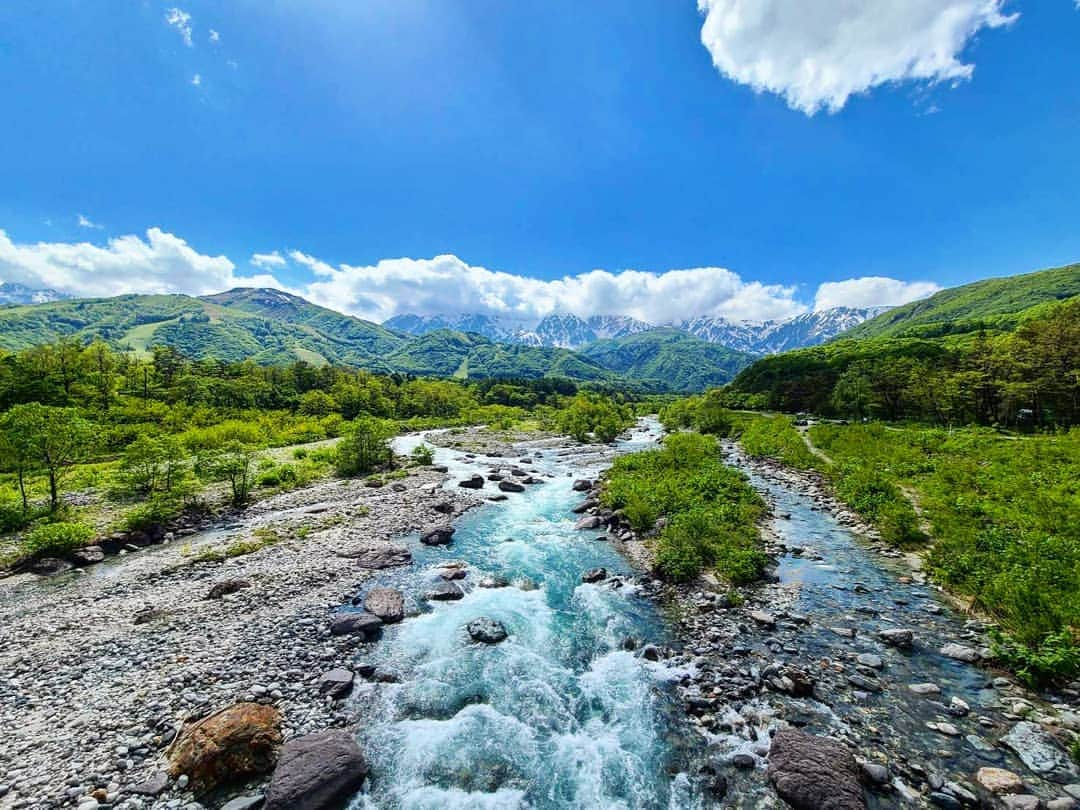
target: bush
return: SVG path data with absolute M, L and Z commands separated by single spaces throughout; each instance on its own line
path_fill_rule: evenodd
M 359 417 L 354 421 L 350 430 L 338 444 L 335 462 L 337 471 L 340 475 L 349 477 L 367 474 L 389 463 L 392 458 L 389 440 L 396 432 L 392 423 L 372 417 Z
M 31 530 L 23 540 L 23 548 L 29 556 L 52 556 L 63 555 L 88 545 L 96 534 L 93 528 L 83 523 L 73 522 L 54 522 L 40 525 Z
M 1080 647 L 1068 629 L 1049 635 L 1036 646 L 1021 644 L 1011 637 L 999 632 L 994 634 L 994 653 L 1011 668 L 1028 685 L 1034 688 L 1044 687 L 1057 683 L 1065 683 L 1080 675 Z
M 32 523 L 34 519 L 41 516 L 45 512 L 32 506 L 28 509 L 24 510 L 20 501 L 16 499 L 5 499 L 0 499 L 0 534 L 21 530 Z
M 148 501 L 132 509 L 122 518 L 122 527 L 128 531 L 140 531 L 160 526 L 165 526 L 178 517 L 184 510 L 182 501 L 178 498 L 167 496 L 158 495 L 151 497 Z
M 747 453 L 753 457 L 769 457 L 788 465 L 800 469 L 810 469 L 815 467 L 818 461 L 787 417 L 766 417 L 755 419 L 749 423 L 740 436 L 740 441 Z
M 430 466 L 434 460 L 434 451 L 429 445 L 422 443 L 414 448 L 410 455 L 412 462 L 419 466 Z
M 760 576 L 766 560 L 757 548 L 759 538 L 757 522 L 764 512 L 764 503 L 741 473 L 723 464 L 715 438 L 694 433 L 678 433 L 667 436 L 661 449 L 623 456 L 617 459 L 607 475 L 601 498 L 607 506 L 620 510 L 638 532 L 651 530 L 662 515 L 668 519 L 657 540 L 657 566 L 662 574 L 675 581 L 687 581 L 709 567 L 733 584 L 749 582 Z

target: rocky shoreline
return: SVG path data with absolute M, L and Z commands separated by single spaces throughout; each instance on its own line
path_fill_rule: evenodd
M 685 673 L 676 689 L 707 754 L 700 773 L 721 805 L 736 807 L 781 807 L 780 795 L 794 806 L 820 807 L 815 791 L 826 784 L 834 808 L 913 806 L 1011 808 L 1045 808 L 1057 810 L 1080 807 L 1080 778 L 1065 749 L 1080 730 L 1077 684 L 1051 697 L 1032 694 L 1004 672 L 993 670 L 986 625 L 977 620 L 949 619 L 921 573 L 908 556 L 882 544 L 876 532 L 834 497 L 821 478 L 768 461 L 747 459 L 732 442 L 724 442 L 724 454 L 754 475 L 800 492 L 839 526 L 863 537 L 865 552 L 896 565 L 895 582 L 913 592 L 894 601 L 905 606 L 915 599 L 924 601 L 926 622 L 916 618 L 892 629 L 888 607 L 858 582 L 831 586 L 864 594 L 866 605 L 842 615 L 835 625 L 820 626 L 823 618 L 798 611 L 801 586 L 769 574 L 762 583 L 732 593 L 710 581 L 680 586 L 653 578 L 648 538 L 637 536 L 619 515 L 599 506 L 597 486 L 582 505 L 583 527 L 603 529 L 643 573 L 641 589 L 670 615 L 676 630 L 677 646 L 648 653 Z M 982 704 L 972 706 L 938 683 L 896 683 L 890 674 L 894 666 L 905 671 L 922 651 L 973 666 L 966 677 L 982 681 Z M 773 527 L 791 516 L 774 510 L 762 527 L 765 550 L 775 561 L 786 555 L 826 567 L 832 563 L 822 550 L 784 542 Z M 929 743 L 920 757 L 910 735 L 893 726 L 892 707 L 878 695 L 917 695 L 915 709 L 904 704 L 895 711 L 916 714 L 895 725 L 945 740 L 962 737 L 972 756 Z M 788 737 L 781 757 L 771 752 L 779 733 L 794 729 L 811 730 Z M 1002 767 L 1006 752 L 1023 762 L 1020 774 Z M 805 771 L 817 773 L 818 779 L 798 778 Z M 965 722 L 977 730 L 963 736 Z
M 469 493 L 443 491 L 444 472 L 423 468 L 378 489 L 360 480 L 332 480 L 265 499 L 233 517 L 230 524 L 49 579 L 15 577 L 0 581 L 0 719 L 5 732 L 0 749 L 0 808 L 114 808 L 124 810 L 217 806 L 229 796 L 214 794 L 209 806 L 196 802 L 185 777 L 167 778 L 164 752 L 184 725 L 239 701 L 276 706 L 282 717 L 284 739 L 351 724 L 355 719 L 348 705 L 319 689 L 324 673 L 349 666 L 363 637 L 332 634 L 330 618 L 380 566 L 402 561 L 392 540 L 459 515 L 481 501 Z M 199 555 L 270 531 L 275 542 L 255 552 L 218 561 L 198 561 Z

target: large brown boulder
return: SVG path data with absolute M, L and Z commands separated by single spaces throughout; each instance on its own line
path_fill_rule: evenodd
M 269 771 L 276 762 L 278 748 L 282 741 L 281 714 L 275 707 L 256 703 L 237 703 L 184 728 L 169 751 L 169 773 L 174 779 L 186 773 L 194 790 L 204 792 L 226 783 Z
M 388 624 L 399 622 L 404 618 L 405 612 L 404 598 L 402 593 L 398 590 L 390 588 L 375 588 L 368 592 L 363 601 L 363 607 L 369 612 Z
M 338 810 L 360 789 L 368 774 L 369 768 L 356 741 L 347 730 L 335 729 L 308 735 L 290 740 L 283 748 L 268 789 L 264 810 Z
M 778 731 L 773 739 L 769 755 L 768 776 L 780 797 L 797 810 L 866 810 L 867 805 L 859 779 L 859 769 L 853 755 L 841 744 L 828 738 L 816 736 L 789 728 Z

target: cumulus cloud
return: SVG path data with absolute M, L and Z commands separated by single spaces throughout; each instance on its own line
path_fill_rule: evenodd
M 827 282 L 819 285 L 815 298 L 814 309 L 818 311 L 840 306 L 855 307 L 896 306 L 926 297 L 942 289 L 937 283 L 923 281 L 907 282 L 886 277 L 863 277 L 836 282 Z
M 843 107 L 851 96 L 893 81 L 957 82 L 971 78 L 975 65 L 961 61 L 964 47 L 979 30 L 1009 25 L 1020 15 L 1003 13 L 1005 0 L 755 0 L 698 0 L 698 9 L 705 17 L 700 37 L 717 69 L 730 79 L 758 91 L 780 94 L 791 107 L 810 115 L 824 109 L 834 113 Z
M 512 322 L 529 323 L 556 311 L 582 316 L 615 314 L 628 315 L 653 323 L 667 323 L 695 315 L 720 316 L 735 320 L 763 320 L 792 317 L 808 309 L 794 298 L 795 287 L 747 282 L 730 270 L 714 267 L 671 270 L 661 273 L 631 270 L 614 273 L 602 269 L 553 280 L 542 280 L 470 265 L 450 254 L 427 259 L 388 259 L 371 266 L 329 265 L 297 250 L 288 254 L 293 261 L 308 268 L 317 278 L 303 292 L 313 301 L 379 322 L 397 314 L 446 315 L 477 312 Z
M 200 74 L 196 73 L 191 80 L 191 84 L 196 87 L 200 86 L 202 83 L 202 79 Z
M 210 256 L 199 253 L 184 240 L 158 228 L 149 228 L 144 239 L 132 234 L 111 239 L 103 246 L 87 243 L 16 243 L 0 229 L 0 281 L 17 282 L 33 288 L 50 288 L 79 297 L 101 297 L 129 293 L 168 293 L 207 294 L 238 286 L 285 287 L 271 275 L 236 276 L 234 264 L 225 256 Z
M 193 38 L 192 18 L 190 14 L 177 7 L 174 7 L 167 10 L 165 17 L 166 23 L 177 30 L 187 47 L 194 47 Z
M 267 269 L 286 266 L 287 260 L 276 250 L 269 253 L 256 253 L 251 256 L 250 263 L 255 266 Z

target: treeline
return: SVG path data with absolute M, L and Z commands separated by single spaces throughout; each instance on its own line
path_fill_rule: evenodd
M 840 341 L 762 359 L 739 374 L 723 393 L 722 403 L 728 407 L 789 412 L 808 412 L 833 417 L 915 420 L 944 426 L 967 424 L 1040 427 L 1070 426 L 1080 423 L 1080 297 L 1057 304 L 1042 306 L 1027 316 L 1011 333 L 980 332 L 938 340 L 906 338 L 873 338 Z
M 115 351 L 99 340 L 87 346 L 67 341 L 0 356 L 0 535 L 17 531 L 12 548 L 0 548 L 0 561 L 63 552 L 86 542 L 98 531 L 155 529 L 193 508 L 206 508 L 202 498 L 210 485 L 220 482 L 234 505 L 243 505 L 258 488 L 295 488 L 327 474 L 367 475 L 393 463 L 387 441 L 398 432 L 425 427 L 484 423 L 503 430 L 529 420 L 537 427 L 568 432 L 583 441 L 610 441 L 631 423 L 636 408 L 651 409 L 626 392 L 579 390 L 577 383 L 562 379 L 458 381 L 375 374 L 359 370 L 297 362 L 285 367 L 265 367 L 250 362 L 192 361 L 169 347 L 156 347 L 146 358 Z M 263 452 L 266 448 L 309 443 L 343 436 L 337 448 L 298 448 L 292 459 L 275 461 Z M 71 507 L 72 492 L 91 492 L 96 508 Z M 102 495 L 114 505 L 104 509 Z

